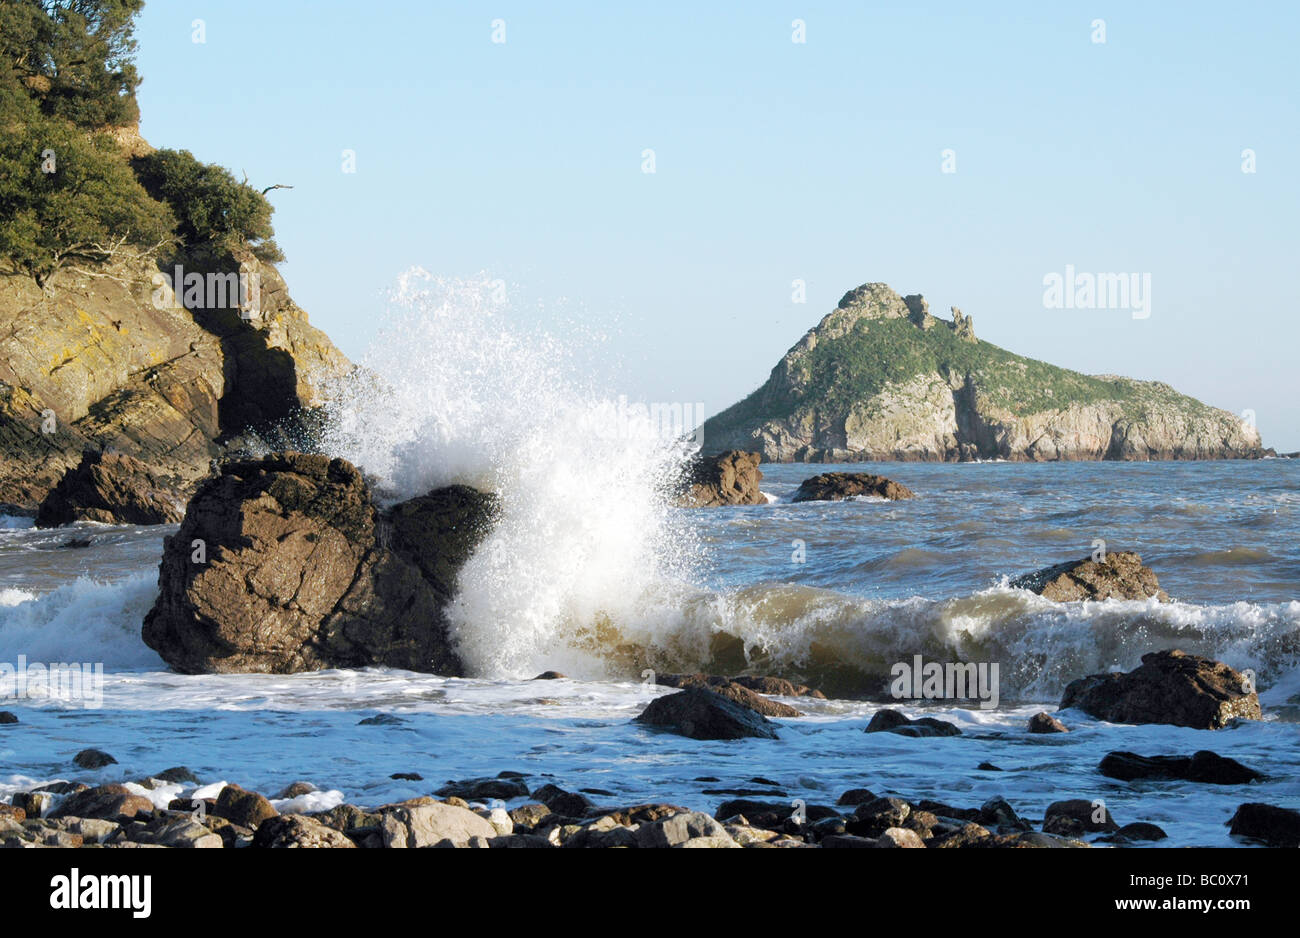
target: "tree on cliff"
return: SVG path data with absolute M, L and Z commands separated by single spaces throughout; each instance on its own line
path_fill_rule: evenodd
M 119 127 L 139 120 L 134 93 L 140 81 L 132 60 L 136 47 L 133 32 L 135 15 L 142 9 L 144 0 L 7 0 L 0 8 L 0 34 L 5 60 L 19 81 L 39 96 L 42 111 L 49 116 L 62 117 L 83 128 Z
M 60 269 L 73 262 L 104 262 L 129 245 L 147 252 L 174 241 L 185 247 L 228 251 L 248 243 L 259 258 L 273 262 L 284 258 L 272 239 L 271 206 L 261 194 L 220 167 L 201 163 L 186 151 L 159 151 L 131 162 L 110 131 L 137 122 L 134 20 L 144 0 L 3 0 L 0 4 L 0 217 L 0 256 L 45 287 Z

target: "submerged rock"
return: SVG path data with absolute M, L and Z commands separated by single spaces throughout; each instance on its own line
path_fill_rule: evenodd
M 880 497 L 890 500 L 901 500 L 914 498 L 916 494 L 906 487 L 882 476 L 864 473 L 831 472 L 818 475 L 803 481 L 792 498 L 792 502 L 840 500 L 860 496 Z
M 656 698 L 633 722 L 662 727 L 695 739 L 778 738 L 775 728 L 763 715 L 720 694 L 711 689 L 692 687 L 679 692 Z
M 759 488 L 763 476 L 758 467 L 761 461 L 759 453 L 731 450 L 712 456 L 696 456 L 686 465 L 680 485 L 681 489 L 677 503 L 683 507 L 713 507 L 725 505 L 745 505 L 766 504 L 767 500 Z
M 172 668 L 187 673 L 236 672 L 290 673 L 309 670 L 377 665 L 458 676 L 464 669 L 447 636 L 444 608 L 454 592 L 455 576 L 494 518 L 495 497 L 464 486 L 444 487 L 380 513 L 360 472 L 345 460 L 289 453 L 228 463 L 198 488 L 178 532 L 165 540 L 159 578 L 160 594 L 144 623 L 143 638 Z
M 1085 600 L 1125 599 L 1138 600 L 1155 597 L 1162 602 L 1170 601 L 1168 595 L 1160 588 L 1155 573 L 1142 564 L 1139 554 L 1131 552 L 1108 552 L 1102 561 L 1089 558 L 1061 563 L 1011 580 L 1010 586 L 1031 591 L 1057 602 Z
M 865 733 L 888 732 L 911 737 L 942 737 L 962 735 L 962 730 L 954 724 L 929 717 L 923 717 L 912 720 L 898 710 L 886 709 L 877 712 L 864 730 Z
M 686 674 L 668 674 L 656 675 L 656 684 L 680 688 L 703 688 L 711 690 L 736 703 L 769 717 L 791 718 L 804 716 L 802 711 L 778 701 L 771 700 L 738 681 L 719 676 L 700 673 Z
M 1040 734 L 1069 732 L 1067 728 L 1061 721 L 1044 711 L 1036 714 L 1028 721 L 1027 729 L 1029 733 Z
M 1132 672 L 1096 674 L 1073 681 L 1066 687 L 1060 706 L 1061 710 L 1076 707 L 1095 717 L 1109 722 L 1139 724 L 1156 723 L 1217 730 L 1237 718 L 1262 719 L 1258 696 L 1246 677 L 1225 664 L 1177 650 L 1148 653 L 1142 657 L 1142 664 Z
M 142 462 L 124 453 L 91 451 L 83 452 L 80 462 L 68 471 L 40 504 L 35 520 L 36 528 L 50 528 L 78 521 L 90 521 L 113 524 L 153 525 L 179 522 L 184 515 L 184 503 L 176 487 L 161 480 Z
M 1201 750 L 1190 756 L 1161 756 L 1145 757 L 1129 752 L 1119 751 L 1108 753 L 1098 766 L 1098 771 L 1105 776 L 1126 781 L 1141 779 L 1152 780 L 1183 780 L 1224 785 L 1246 784 L 1264 779 L 1264 775 L 1231 758 L 1223 757 L 1211 751 Z
M 91 748 L 80 751 L 75 755 L 73 760 L 76 765 L 85 769 L 98 769 L 118 762 L 113 756 L 101 750 Z

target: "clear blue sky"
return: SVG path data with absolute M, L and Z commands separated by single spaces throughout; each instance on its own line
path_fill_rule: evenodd
M 412 264 L 455 277 L 486 271 L 510 284 L 517 317 L 577 320 L 610 333 L 619 391 L 642 401 L 701 401 L 712 414 L 757 387 L 784 352 L 854 285 L 883 280 L 902 293 L 923 292 L 937 314 L 954 304 L 973 317 L 978 336 L 1015 351 L 1082 371 L 1158 379 L 1224 409 L 1254 411 L 1266 445 L 1300 450 L 1300 297 L 1295 210 L 1300 201 L 1300 117 L 1297 102 L 1300 3 L 838 2 L 673 3 L 191 2 L 149 0 L 138 26 L 142 132 L 155 145 L 188 149 L 261 185 L 293 184 L 270 195 L 292 295 L 352 358 L 363 355 L 394 277 Z M 1151 318 L 1137 320 L 1126 310 L 1044 309 L 1043 277 L 1070 264 L 1078 271 L 1151 273 Z M 792 304 L 790 282 L 807 281 L 807 304 Z M 341 172 L 341 150 L 356 151 L 356 174 Z M 642 173 L 642 149 L 655 149 L 656 174 Z M 1257 173 L 1241 172 L 1243 149 L 1256 151 Z M 791 42 L 792 20 L 805 20 L 807 43 Z M 956 151 L 956 173 L 940 172 L 943 150 Z M 191 42 L 193 19 L 205 20 L 206 44 Z M 496 18 L 506 21 L 506 43 L 491 42 Z M 1091 41 L 1096 18 L 1105 19 L 1106 43 Z

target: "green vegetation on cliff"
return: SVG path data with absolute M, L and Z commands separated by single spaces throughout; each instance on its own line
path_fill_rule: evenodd
M 765 459 L 835 461 L 885 459 L 1223 458 L 1259 454 L 1258 434 L 1227 413 L 1208 406 L 1159 383 L 1112 376 L 1091 376 L 1018 355 L 975 337 L 972 322 L 955 310 L 953 321 L 933 317 L 921 296 L 902 297 L 884 284 L 866 284 L 846 294 L 840 305 L 786 354 L 763 386 L 704 423 L 703 434 L 708 451 L 759 449 Z
M 13 271 L 29 275 L 43 286 L 61 269 L 73 263 L 105 263 L 125 246 L 148 253 L 167 248 L 212 250 L 220 254 L 249 243 L 262 261 L 283 259 L 272 239 L 271 207 L 262 194 L 217 166 L 201 163 L 186 151 L 152 150 L 134 132 L 139 113 L 134 94 L 140 80 L 134 66 L 133 21 L 144 0 L 3 0 L 0 4 L 0 254 Z

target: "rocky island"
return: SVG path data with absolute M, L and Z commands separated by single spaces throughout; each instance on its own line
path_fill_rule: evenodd
M 951 321 L 932 316 L 922 295 L 901 296 L 884 283 L 868 283 L 846 293 L 836 308 L 786 353 L 762 387 L 703 424 L 703 451 L 754 450 L 767 462 L 951 461 L 981 459 L 1025 461 L 1207 459 L 1256 458 L 1265 455 L 1257 430 L 1231 413 L 1204 404 L 1163 384 L 1107 375 L 1090 376 L 1020 356 L 977 338 L 972 319 L 954 307 Z

